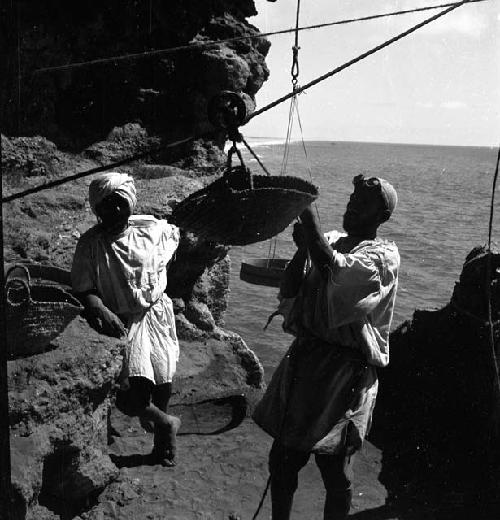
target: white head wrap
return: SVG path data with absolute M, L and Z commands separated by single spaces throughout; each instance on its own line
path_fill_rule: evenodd
M 96 206 L 104 199 L 112 193 L 117 193 L 125 199 L 126 199 L 129 204 L 131 212 L 133 212 L 137 203 L 136 194 L 136 190 L 133 178 L 129 175 L 117 172 L 107 172 L 109 173 L 102 174 L 95 178 L 89 185 L 89 203 L 94 214 L 96 214 Z
M 390 212 L 392 214 L 395 209 L 397 205 L 398 199 L 397 193 L 394 187 L 386 180 L 382 178 L 378 177 L 381 184 L 381 195 L 384 200 L 386 207 Z

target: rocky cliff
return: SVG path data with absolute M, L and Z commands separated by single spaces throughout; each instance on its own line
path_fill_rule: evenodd
M 247 22 L 246 17 L 256 14 L 253 0 L 169 0 L 134 0 L 102 2 L 95 0 L 68 3 L 61 0 L 43 0 L 37 3 L 22 1 L 11 7 L 5 6 L 0 17 L 0 37 L 9 53 L 2 79 L 0 110 L 6 117 L 3 132 L 12 135 L 41 135 L 64 147 L 79 150 L 105 137 L 115 127 L 131 122 L 139 123 L 150 133 L 169 139 L 209 130 L 205 113 L 207 101 L 213 94 L 225 89 L 244 92 L 253 97 L 269 74 L 264 60 L 270 44 L 265 39 L 251 38 L 202 50 L 188 50 L 168 54 L 155 51 L 197 42 L 258 34 L 257 29 Z M 44 72 L 40 69 L 63 65 L 89 62 L 93 63 Z M 112 61 L 99 60 L 124 55 L 133 57 Z
M 415 312 L 412 318 L 391 334 L 391 364 L 380 372 L 380 389 L 375 415 L 372 439 L 383 451 L 382 481 L 389 491 L 389 501 L 396 504 L 407 503 L 408 512 L 412 502 L 433 511 L 431 518 L 498 518 L 500 499 L 498 480 L 500 476 L 500 390 L 496 363 L 500 360 L 500 253 L 493 254 L 489 280 L 485 248 L 475 248 L 469 253 L 449 304 L 438 310 Z M 486 280 L 491 284 L 492 319 L 493 327 L 491 335 L 488 320 Z
M 127 54 L 140 54 L 192 42 L 258 34 L 245 18 L 255 13 L 253 0 L 161 1 L 100 2 L 89 0 L 75 4 L 52 0 L 34 3 L 22 1 L 2 8 L 0 37 L 9 54 L 1 76 L 2 154 L 4 195 L 59 177 L 115 161 L 155 144 L 208 131 L 208 136 L 167 153 L 119 169 L 135 177 L 139 202 L 137 212 L 168 218 L 176 203 L 211 180 L 222 164 L 224 135 L 212 129 L 206 118 L 206 105 L 211 96 L 223 88 L 243 92 L 253 97 L 269 74 L 264 60 L 270 43 L 256 37 L 207 49 L 127 59 L 45 73 L 36 69 Z M 118 341 L 98 335 L 79 317 L 45 351 L 31 357 L 9 360 L 9 388 L 13 478 L 17 518 L 73 518 L 90 507 L 96 495 L 116 477 L 118 470 L 107 455 L 112 405 L 123 345 Z M 172 403 L 176 406 L 189 406 L 200 400 L 218 400 L 246 395 L 246 407 L 263 386 L 262 366 L 240 337 L 223 329 L 229 282 L 230 261 L 227 248 L 183 232 L 175 261 L 170 268 L 168 293 L 173 298 L 182 353 Z M 68 269 L 78 237 L 96 221 L 86 202 L 88 178 L 15 201 L 4 207 L 5 262 L 26 261 L 52 264 Z

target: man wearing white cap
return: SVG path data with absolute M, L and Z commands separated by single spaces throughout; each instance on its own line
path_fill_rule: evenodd
M 167 284 L 167 268 L 178 246 L 179 232 L 177 227 L 148 215 L 132 215 L 136 205 L 136 189 L 131 176 L 117 172 L 111 172 L 99 176 L 89 185 L 89 203 L 98 220 L 97 224 L 82 235 L 77 244 L 71 272 L 73 289 L 84 305 L 87 320 L 98 331 L 115 337 L 128 336 L 122 373 L 122 386 L 127 391 L 120 392 L 121 402 L 120 409 L 133 416 L 138 416 L 145 428 L 154 423 L 154 447 L 151 455 L 153 462 L 168 466 L 175 465 L 175 435 L 180 423 L 179 419 L 166 413 L 179 352 L 172 302 L 165 292 Z
M 397 247 L 393 242 L 377 238 L 378 226 L 390 218 L 397 204 L 397 194 L 391 184 L 381 178 L 358 175 L 353 180 L 354 188 L 343 218 L 344 234 L 333 232 L 323 235 L 318 220 L 310 207 L 300 215 L 301 224 L 296 224 L 293 235 L 298 250 L 286 269 L 280 289 L 280 307 L 278 312 L 284 316 L 284 330 L 293 334 L 295 339 L 286 355 L 276 370 L 264 396 L 256 408 L 253 418 L 274 440 L 269 459 L 273 520 L 289 520 L 298 474 L 313 452 L 326 489 L 324 520 L 347 519 L 352 497 L 352 456 L 360 447 L 370 427 L 378 386 L 376 367 L 385 367 L 389 362 L 389 334 L 396 294 L 400 259 Z

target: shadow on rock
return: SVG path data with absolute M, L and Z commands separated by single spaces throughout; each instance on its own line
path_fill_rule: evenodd
M 186 405 L 171 406 L 171 412 L 181 418 L 182 424 L 178 435 L 217 435 L 232 430 L 241 424 L 247 414 L 247 401 L 244 395 L 237 395 L 214 399 L 210 399 Z
M 429 513 L 417 517 L 438 520 L 476 518 L 484 520 L 500 518 L 500 491 L 497 484 L 500 477 L 499 425 L 500 399 L 496 355 L 500 341 L 500 254 L 492 253 L 490 257 L 484 248 L 474 248 L 467 257 L 450 303 L 441 309 L 433 311 L 416 311 L 411 321 L 406 322 L 391 334 L 391 363 L 388 368 L 380 371 L 380 390 L 371 439 L 383 452 L 381 480 L 389 492 L 389 501 L 402 512 L 396 518 L 413 519 L 408 503 L 418 504 Z M 488 320 L 488 288 L 491 293 L 492 334 Z

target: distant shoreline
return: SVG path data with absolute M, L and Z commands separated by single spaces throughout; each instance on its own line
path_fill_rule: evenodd
M 462 145 L 440 144 L 408 143 L 385 142 L 371 141 L 356 141 L 328 139 L 306 139 L 305 143 L 320 143 L 324 144 L 328 143 L 335 144 L 359 144 L 374 145 L 397 146 L 427 147 L 444 148 L 453 148 L 496 149 L 498 145 Z M 283 145 L 286 141 L 282 138 L 276 137 L 246 137 L 247 142 L 254 147 L 261 146 Z M 302 141 L 299 139 L 292 139 L 290 144 L 296 144 Z

